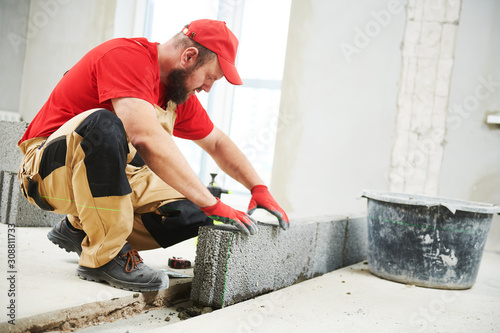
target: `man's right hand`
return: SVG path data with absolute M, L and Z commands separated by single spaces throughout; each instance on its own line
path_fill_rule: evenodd
M 246 235 L 255 234 L 257 230 L 256 222 L 248 215 L 241 211 L 236 210 L 227 205 L 223 203 L 217 198 L 217 202 L 215 205 L 206 207 L 199 207 L 203 212 L 213 220 L 218 221 L 236 226 L 240 231 Z

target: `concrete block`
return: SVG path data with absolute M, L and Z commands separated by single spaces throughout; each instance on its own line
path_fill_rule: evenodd
M 11 192 L 12 184 L 11 186 L 12 178 L 8 173 L 7 175 L 4 171 L 0 171 L 0 191 L 1 189 L 0 196 L 0 223 L 7 223 L 7 217 L 9 214 Z
M 36 206 L 29 203 L 29 202 L 23 195 L 17 179 L 17 173 L 6 171 L 0 171 L 0 181 L 1 185 L 0 200 L 0 222 L 6 224 L 14 224 L 19 227 L 47 227 L 55 225 L 60 220 L 65 216 L 42 210 Z
M 404 81 L 401 81 L 401 85 L 399 94 L 406 96 L 412 96 L 415 90 L 416 73 L 418 72 L 418 61 L 419 59 L 415 56 L 405 56 L 402 60 L 402 72 L 404 76 Z M 404 104 L 409 104 L 411 101 L 411 97 L 406 101 L 409 101 Z
M 442 144 L 444 134 L 440 134 L 438 138 L 437 133 L 444 133 L 443 129 L 446 123 L 447 117 L 448 100 L 448 96 L 442 96 L 436 95 L 434 103 L 434 112 L 432 118 L 432 123 L 431 127 L 432 127 L 435 134 L 434 136 L 436 144 Z
M 452 59 L 454 58 L 456 38 L 458 31 L 458 24 L 450 23 L 443 24 L 441 41 L 440 54 L 440 58 L 448 59 Z
M 316 243 L 317 245 L 316 237 L 318 233 L 317 229 L 318 227 L 316 223 L 309 223 L 305 224 L 296 222 L 293 228 L 286 231 L 275 228 L 271 228 L 279 231 L 279 236 L 275 238 L 274 242 L 271 240 L 272 247 L 268 247 L 265 242 L 261 246 L 266 247 L 275 261 L 274 266 L 274 291 L 311 278 L 318 275 L 313 269 L 316 260 L 315 256 Z M 233 280 L 235 288 L 239 288 L 239 282 Z M 237 258 L 232 259 L 237 261 Z
M 21 152 L 17 146 L 17 142 L 21 139 L 28 125 L 26 122 L 20 122 L 0 121 L 0 170 L 12 172 L 17 172 L 21 163 L 22 157 L 23 157 Z
M 407 7 L 408 22 L 409 21 L 422 21 L 423 19 L 423 11 L 424 9 L 422 1 L 418 0 L 408 0 Z
M 440 56 L 439 51 L 440 53 L 441 41 L 442 25 L 437 22 L 430 22 L 424 21 L 422 24 L 422 29 L 419 33 L 418 50 L 418 57 L 423 58 L 437 58 Z
M 450 85 L 453 67 L 453 59 L 442 58 L 438 60 L 437 73 L 437 77 L 435 91 L 436 96 L 445 97 L 447 100 L 450 92 Z M 445 107 L 445 112 L 447 111 Z
M 430 58 L 419 58 L 417 66 L 417 72 L 415 76 L 415 86 L 414 91 L 417 98 L 424 98 L 421 102 L 423 104 L 432 106 L 435 84 L 437 73 L 436 69 L 438 65 L 438 60 L 434 58 L 428 57 Z
M 215 303 L 222 304 L 221 293 L 221 284 L 223 289 L 225 274 L 216 274 L 219 272 L 225 272 L 228 254 L 228 250 L 235 235 L 233 232 L 225 232 L 221 225 L 217 230 L 214 227 L 200 228 L 197 247 L 197 257 L 200 256 L 196 261 L 195 266 L 196 274 L 198 278 L 192 282 L 192 296 L 195 292 L 200 303 L 205 304 L 210 304 Z M 213 298 L 220 297 L 215 300 Z
M 327 220 L 323 222 L 330 222 L 331 223 L 322 223 L 315 218 L 317 224 L 314 254 L 311 270 L 314 274 L 314 276 L 321 275 L 343 267 L 344 256 L 345 252 L 345 234 L 347 224 L 347 220 L 344 216 L 339 222 L 332 223 Z M 341 242 L 340 238 L 342 234 L 344 234 L 344 238 Z
M 20 122 L 0 121 L 0 160 L 0 223 L 11 224 L 21 227 L 41 227 L 52 226 L 64 216 L 41 210 L 36 206 L 29 203 L 23 196 L 17 177 L 17 173 L 23 157 L 22 153 L 17 146 L 17 142 L 21 139 L 28 125 L 26 122 Z
M 342 258 L 342 263 L 341 267 L 349 266 L 353 264 L 357 263 L 366 259 L 366 255 L 368 250 L 367 245 L 367 224 L 366 217 L 356 217 L 352 218 L 348 218 L 346 222 L 346 234 L 344 246 L 344 250 Z
M 441 22 L 443 21 L 445 17 L 446 5 L 446 1 L 449 1 L 447 0 L 432 0 L 430 1 L 424 1 L 422 4 L 423 8 L 423 19 L 427 21 Z
M 410 131 L 411 127 L 412 109 L 412 104 L 411 99 L 412 95 L 400 95 L 398 101 L 399 107 L 398 105 L 399 110 L 396 121 L 397 123 L 397 129 L 400 131 Z
M 460 18 L 461 6 L 462 0 L 447 0 L 446 3 L 446 13 L 445 18 L 446 22 L 448 22 L 458 24 L 458 22 Z
M 418 57 L 418 46 L 420 42 L 420 33 L 422 29 L 422 21 L 407 21 L 403 42 L 403 46 L 402 53 L 404 57 Z
M 315 277 L 366 258 L 366 223 L 362 217 L 352 220 L 339 216 L 323 216 L 292 221 L 292 227 L 288 230 L 284 231 L 274 225 L 263 223 L 259 225 L 259 232 L 255 235 L 248 237 L 243 236 L 230 226 L 213 226 L 200 228 L 192 288 L 191 299 L 199 304 L 219 308 L 232 304 Z

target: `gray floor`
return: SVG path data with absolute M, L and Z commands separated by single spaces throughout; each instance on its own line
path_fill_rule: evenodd
M 81 332 L 140 332 L 146 329 L 150 332 L 205 332 L 209 331 L 230 332 L 500 332 L 500 280 L 498 267 L 500 255 L 486 251 L 476 284 L 472 289 L 456 291 L 423 288 L 391 282 L 374 276 L 367 270 L 367 265 L 361 263 L 326 274 L 322 276 L 266 295 L 197 317 L 180 322 L 176 321 L 165 322 L 165 318 L 171 316 L 172 308 L 153 311 L 133 319 L 117 321 L 113 323 L 77 331 Z
M 164 332 L 168 324 L 168 332 L 212 331 L 231 332 L 321 332 L 328 331 L 351 332 L 500 332 L 500 251 L 485 251 L 476 283 L 470 290 L 454 291 L 423 288 L 396 283 L 378 278 L 369 272 L 365 263 L 356 264 L 278 291 L 207 314 L 181 321 L 177 317 L 179 304 L 108 323 L 94 323 L 98 326 L 81 329 L 78 332 Z M 81 305 L 87 306 L 108 300 L 130 297 L 134 293 L 113 288 L 106 285 L 81 280 L 76 276 L 77 254 L 62 251 L 47 240 L 46 235 L 48 228 L 16 228 L 16 321 L 25 318 L 42 318 L 47 312 L 58 311 Z M 166 269 L 168 257 L 179 255 L 194 261 L 195 245 L 193 240 L 169 249 L 142 252 L 145 262 L 154 267 Z M 0 251 L 0 264 L 7 277 L 7 226 L 0 223 L 0 244 L 5 248 Z M 9 282 L 5 277 L 0 279 L 0 300 L 3 308 L 9 301 L 8 294 Z M 9 319 L 3 310 L 0 322 L 5 322 Z

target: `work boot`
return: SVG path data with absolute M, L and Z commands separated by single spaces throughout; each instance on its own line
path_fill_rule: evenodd
M 107 282 L 112 286 L 117 288 L 140 292 L 164 289 L 168 288 L 169 284 L 169 279 L 167 274 L 159 270 L 155 270 L 145 265 L 142 260 L 137 251 L 127 243 L 123 247 L 115 258 L 108 263 L 98 268 L 92 268 L 81 266 L 78 267 L 77 272 L 78 276 L 83 279 L 99 282 Z
M 86 233 L 73 227 L 66 217 L 63 219 L 52 228 L 47 235 L 48 239 L 56 245 L 68 252 L 76 252 L 79 256 L 82 252 L 82 248 L 81 244 L 86 235 Z

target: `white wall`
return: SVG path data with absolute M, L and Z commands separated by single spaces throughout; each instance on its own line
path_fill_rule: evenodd
M 450 197 L 473 201 L 500 204 L 500 125 L 488 125 L 485 121 L 488 114 L 500 113 L 500 20 L 500 0 L 463 0 L 461 16 L 456 44 L 455 61 L 451 89 L 445 148 L 442 164 L 439 192 L 441 196 Z M 491 226 L 486 249 L 500 252 L 500 216 L 495 215 Z
M 30 121 L 45 102 L 54 87 L 65 72 L 70 68 L 91 48 L 112 37 L 114 24 L 115 1 L 106 1 L 90 0 L 86 1 L 70 0 L 30 0 L 29 31 L 26 46 L 26 52 L 20 102 L 20 112 L 24 121 Z
M 494 112 L 500 112 L 500 0 L 464 0 L 463 4 L 457 40 L 455 62 L 452 82 L 446 138 L 446 147 L 443 159 L 440 187 L 440 194 L 470 200 L 500 204 L 500 125 L 487 125 L 485 121 L 488 114 Z
M 366 204 L 365 200 L 357 198 L 362 188 L 386 190 L 396 111 L 396 98 L 401 65 L 401 46 L 405 25 L 404 3 L 397 1 L 379 0 L 345 1 L 339 2 L 316 0 L 308 1 L 294 0 L 292 4 L 285 70 L 282 86 L 281 119 L 278 129 L 272 179 L 272 191 L 291 216 L 309 216 L 323 214 L 343 214 L 363 211 Z
M 401 68 L 401 45 L 405 28 L 406 13 L 403 0 L 365 0 L 351 1 L 293 0 L 289 35 L 272 181 L 271 188 L 277 199 L 292 216 L 338 213 L 364 212 L 366 201 L 357 197 L 362 188 L 388 190 L 388 177 L 395 127 L 397 97 Z M 5 0 L 0 3 L 1 30 L 11 34 L 0 36 L 2 48 L 2 71 L 0 108 L 21 112 L 25 121 L 32 119 L 64 72 L 92 47 L 116 35 L 126 35 L 136 30 L 127 20 L 132 20 L 141 4 L 141 0 L 121 0 L 117 10 L 115 1 L 81 0 Z M 485 202 L 500 203 L 500 173 L 499 126 L 485 124 L 485 115 L 500 110 L 500 22 L 500 2 L 496 0 L 463 0 L 455 53 L 455 61 L 452 77 L 446 138 L 438 195 Z M 12 44 L 12 34 L 23 37 L 20 44 Z
M 64 73 L 70 68 L 87 52 L 95 46 L 111 38 L 142 36 L 145 25 L 146 0 L 105 0 L 1 0 L 0 5 L 0 44 L 1 48 L 0 63 L 2 74 L 0 78 L 0 111 L 10 111 L 21 115 L 24 121 L 31 121 Z
M 431 195 L 438 196 L 439 178 L 445 143 L 446 120 L 450 90 L 450 85 L 453 69 L 456 37 L 460 20 L 461 0 L 409 0 L 407 5 L 405 34 L 402 45 L 402 64 L 397 103 L 398 111 L 396 121 L 395 139 L 393 145 L 389 178 L 389 191 Z
M 25 38 L 27 31 L 27 23 L 29 12 L 29 1 L 5 0 L 0 3 L 0 39 L 0 67 L 1 71 L 0 80 L 0 110 L 4 111 L 17 112 L 19 107 L 20 91 L 22 83 L 23 67 L 26 47 Z
M 101 1 L 95 0 L 1 0 L 0 5 L 0 43 L 1 47 L 0 60 L 2 74 L 0 78 L 0 111 L 10 111 L 21 115 L 24 121 L 30 121 L 45 102 L 52 90 L 64 73 L 80 59 L 88 50 L 102 42 L 113 37 L 114 29 L 116 0 Z M 137 0 L 122 0 L 123 3 L 129 2 Z M 133 11 L 136 6 L 131 6 Z
M 334 214 L 365 213 L 366 201 L 356 199 L 361 189 L 389 190 L 390 161 L 395 142 L 398 90 L 404 77 L 401 64 L 403 35 L 405 30 L 406 8 L 392 15 L 390 21 L 373 14 L 390 8 L 391 0 L 339 2 L 293 0 L 282 94 L 271 191 L 291 216 L 303 216 Z M 487 114 L 500 113 L 500 2 L 496 0 L 462 0 L 449 93 L 448 112 L 444 115 L 445 139 L 436 143 L 443 151 L 434 162 L 440 173 L 437 180 L 433 180 L 438 196 L 474 201 L 500 204 L 500 125 L 486 125 Z M 486 248 L 497 252 L 500 248 L 500 218 L 495 215 Z M 427 0 L 421 7 L 438 5 L 431 0 Z M 363 37 L 362 31 L 371 32 L 372 38 Z M 440 4 L 456 5 L 455 1 Z M 419 0 L 411 0 L 413 6 Z M 427 38 L 423 32 L 421 38 Z

